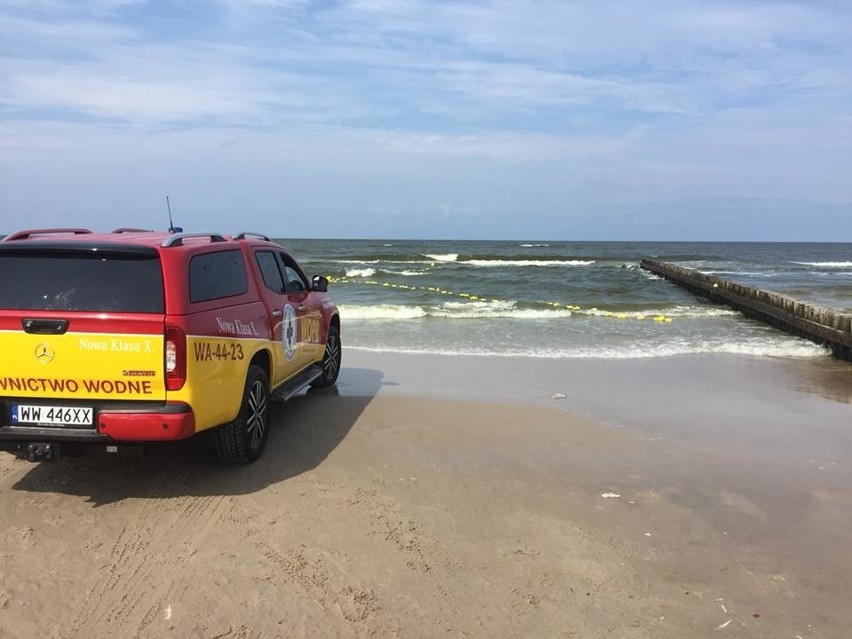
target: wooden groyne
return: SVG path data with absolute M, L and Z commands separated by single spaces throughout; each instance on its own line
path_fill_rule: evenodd
M 852 362 L 852 314 L 814 306 L 783 295 L 738 284 L 719 277 L 704 274 L 694 270 L 659 261 L 645 259 L 639 264 L 642 268 L 670 280 L 691 291 L 718 303 L 726 304 L 748 316 L 765 322 L 781 330 L 831 348 L 835 357 Z

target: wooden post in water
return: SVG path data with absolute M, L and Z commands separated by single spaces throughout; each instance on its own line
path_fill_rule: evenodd
M 664 262 L 647 259 L 643 259 L 640 264 L 642 268 L 676 283 L 685 288 L 720 304 L 726 304 L 748 316 L 765 322 L 783 331 L 829 347 L 835 357 L 852 362 L 852 314 L 814 306 L 777 293 L 744 286 L 728 280 Z

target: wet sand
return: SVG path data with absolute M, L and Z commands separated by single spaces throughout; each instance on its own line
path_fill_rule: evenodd
M 209 460 L 203 441 L 152 450 L 144 459 L 112 457 L 34 465 L 0 454 L 0 637 L 512 637 L 844 637 L 852 635 L 852 614 L 847 605 L 852 576 L 852 408 L 847 400 L 852 368 L 825 360 L 792 362 L 730 357 L 702 357 L 628 362 L 483 360 L 350 352 L 337 392 L 309 393 L 273 410 L 275 429 L 265 458 L 251 467 L 230 468 Z

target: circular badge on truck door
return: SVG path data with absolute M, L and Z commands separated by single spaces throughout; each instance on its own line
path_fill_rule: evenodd
M 297 321 L 296 314 L 292 306 L 288 304 L 283 308 L 282 335 L 282 344 L 285 356 L 288 361 L 292 359 L 295 353 L 297 340 Z

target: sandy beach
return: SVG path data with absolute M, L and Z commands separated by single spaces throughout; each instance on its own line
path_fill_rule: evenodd
M 348 351 L 337 391 L 313 392 L 274 409 L 272 437 L 265 458 L 250 467 L 226 467 L 209 460 L 203 441 L 149 451 L 144 458 L 65 459 L 58 464 L 31 464 L 0 455 L 0 637 L 723 637 L 846 637 L 852 635 L 852 480 L 852 368 L 842 362 L 713 356 L 619 361 L 480 359 Z

